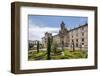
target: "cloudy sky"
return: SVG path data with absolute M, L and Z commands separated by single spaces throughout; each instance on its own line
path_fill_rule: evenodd
M 80 17 L 66 16 L 50 16 L 36 15 L 30 15 L 28 16 L 28 20 L 29 34 L 29 40 L 40 40 L 41 42 L 41 38 L 44 36 L 45 32 L 49 32 L 53 34 L 54 35 L 58 33 L 60 29 L 60 25 L 63 20 L 65 24 L 65 26 L 67 29 L 71 29 L 75 27 L 79 27 L 78 26 L 86 23 L 88 19 L 86 18 L 88 17 Z

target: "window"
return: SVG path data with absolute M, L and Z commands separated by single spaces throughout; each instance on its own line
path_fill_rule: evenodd
M 84 45 L 84 43 L 81 44 Z
M 78 42 L 78 39 L 76 39 L 76 42 Z
M 73 43 L 73 40 L 72 41 Z
M 84 38 L 82 38 L 82 41 L 84 41 Z
M 76 43 L 76 47 L 78 47 L 78 43 Z
M 84 36 L 84 33 L 82 33 L 82 36 Z

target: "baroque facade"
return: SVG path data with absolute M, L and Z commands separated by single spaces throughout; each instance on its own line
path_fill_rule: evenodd
M 78 27 L 68 30 L 65 26 L 64 22 L 62 20 L 62 23 L 60 25 L 60 29 L 58 34 L 53 36 L 52 35 L 51 33 L 46 32 L 44 37 L 42 39 L 42 43 L 45 48 L 47 45 L 48 36 L 49 37 L 51 37 L 55 43 L 56 42 L 59 46 L 63 46 L 68 49 L 72 49 L 73 45 L 75 48 L 75 49 L 79 49 L 82 48 L 82 50 L 87 50 L 88 48 L 88 24 L 87 23 L 83 25 L 81 25 Z

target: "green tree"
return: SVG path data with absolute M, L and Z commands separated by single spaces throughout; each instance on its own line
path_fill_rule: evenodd
M 50 55 L 51 49 L 51 41 L 49 36 L 48 38 L 47 49 L 47 60 L 50 60 L 51 59 Z
M 64 50 L 64 41 L 62 41 L 62 45 L 61 46 L 63 52 Z
M 37 54 L 39 51 L 39 41 L 37 41 Z
M 73 40 L 72 45 L 73 51 L 75 51 L 74 41 Z
M 54 42 L 53 45 L 53 50 L 55 54 L 56 54 L 58 46 L 57 42 Z

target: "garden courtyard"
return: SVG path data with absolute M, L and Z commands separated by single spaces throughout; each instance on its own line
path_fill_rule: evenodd
M 28 53 L 28 60 L 30 61 L 37 60 L 52 60 L 65 59 L 81 59 L 79 58 L 83 59 L 81 58 L 87 58 L 88 54 L 87 55 L 87 51 L 83 50 L 74 50 L 74 51 L 67 49 L 62 50 L 64 51 L 60 50 L 55 50 L 57 51 L 51 50 L 49 57 L 49 59 L 48 58 L 47 50 L 42 50 L 40 49 L 38 53 L 37 50 L 29 50 Z

